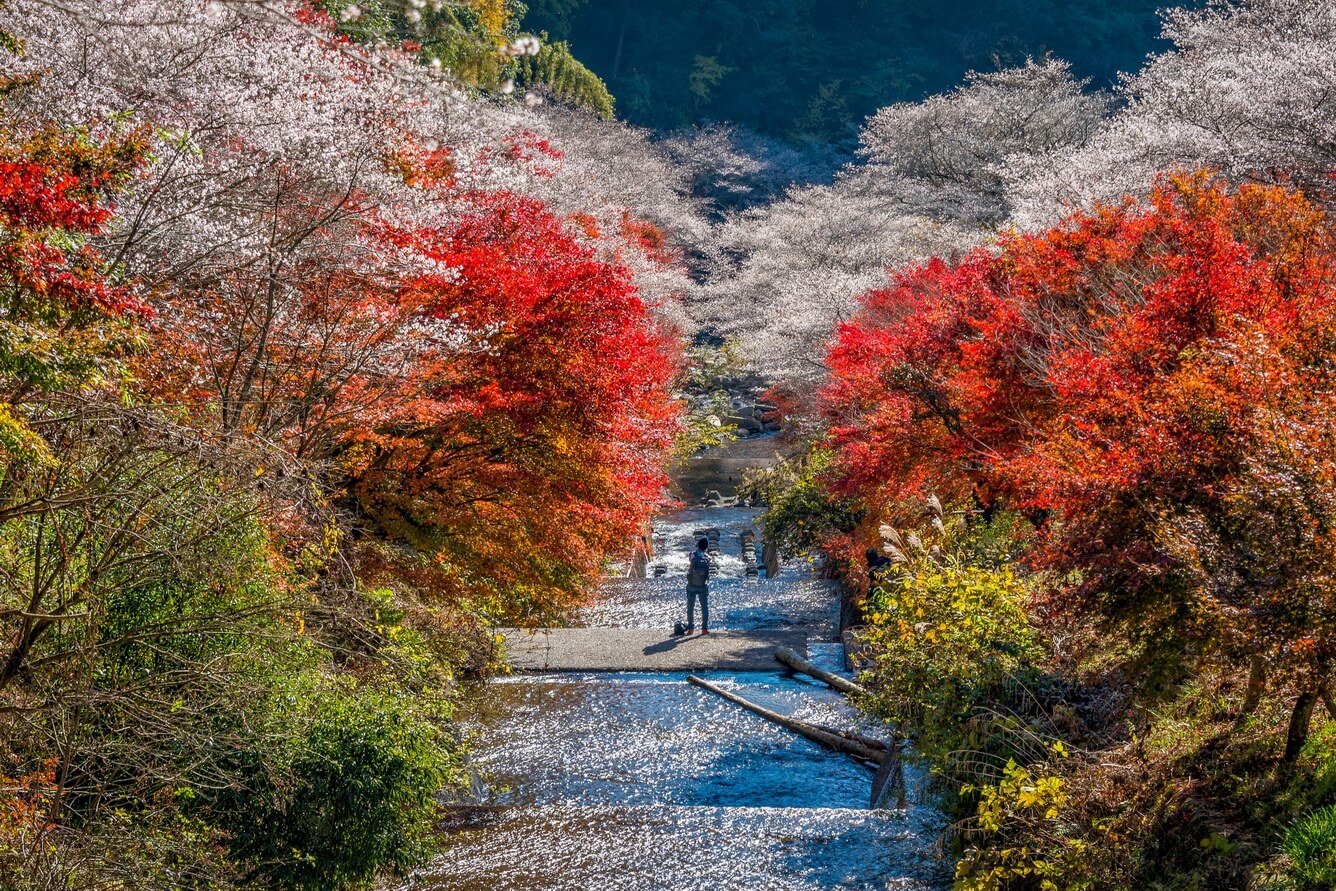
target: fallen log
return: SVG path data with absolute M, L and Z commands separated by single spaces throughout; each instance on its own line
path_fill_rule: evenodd
M 849 733 L 822 728 L 775 712 L 723 689 L 695 675 L 689 675 L 687 679 L 689 683 L 704 689 L 792 732 L 831 750 L 845 754 L 865 763 L 879 766 L 890 752 L 884 743 Z
M 817 729 L 842 738 L 856 742 L 869 748 L 881 752 L 893 751 L 901 744 L 897 741 L 889 744 L 885 741 L 862 735 L 856 732 L 843 730 L 825 725 L 812 725 Z
M 869 692 L 860 685 L 841 676 L 817 667 L 790 648 L 782 647 L 776 649 L 775 656 L 776 660 L 801 673 L 806 674 L 825 683 L 840 692 L 847 694 L 865 695 Z

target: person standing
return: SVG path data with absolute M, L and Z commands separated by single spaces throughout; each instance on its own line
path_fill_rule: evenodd
M 701 609 L 701 635 L 709 634 L 708 582 L 710 571 L 710 560 L 707 552 L 709 544 L 708 538 L 701 537 L 698 541 L 695 550 L 691 553 L 687 577 L 687 634 L 692 633 L 695 629 L 694 617 L 697 598 L 699 598 Z

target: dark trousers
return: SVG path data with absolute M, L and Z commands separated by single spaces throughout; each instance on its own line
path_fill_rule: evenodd
M 703 630 L 708 629 L 709 622 L 708 589 L 703 589 L 699 591 L 688 589 L 687 598 L 688 628 L 694 628 L 694 620 L 695 606 L 698 596 L 700 601 L 701 611 L 701 626 Z

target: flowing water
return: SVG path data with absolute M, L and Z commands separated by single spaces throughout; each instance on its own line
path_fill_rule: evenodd
M 930 806 L 912 803 L 903 809 L 868 811 L 872 774 L 864 767 L 823 749 L 694 686 L 678 673 L 516 676 L 493 683 L 480 714 L 474 761 L 488 788 L 476 805 L 455 808 L 442 830 L 449 834 L 445 853 L 404 887 L 469 891 L 648 891 L 652 889 L 938 889 L 946 885 L 934 845 L 942 821 Z M 738 533 L 755 525 L 755 512 L 734 508 L 698 508 L 662 517 L 655 525 L 656 563 L 667 569 L 661 578 L 610 580 L 598 605 L 581 618 L 585 625 L 668 629 L 683 616 L 686 557 L 698 532 L 718 528 L 720 549 L 711 586 L 711 628 L 737 630 L 788 628 L 806 630 L 812 659 L 835 671 L 843 661 L 836 635 L 837 599 L 828 584 L 810 577 L 801 565 L 789 565 L 774 579 L 746 580 Z M 836 694 L 820 684 L 776 671 L 772 673 L 712 673 L 704 677 L 776 711 L 819 724 L 856 727 L 860 718 Z

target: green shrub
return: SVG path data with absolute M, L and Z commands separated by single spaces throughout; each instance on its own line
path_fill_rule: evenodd
M 423 863 L 432 852 L 434 795 L 457 778 L 454 743 L 418 708 L 412 697 L 398 690 L 351 689 L 348 683 L 327 686 L 314 697 L 303 689 L 285 704 L 309 711 L 300 728 L 277 753 L 254 752 L 251 756 L 258 782 L 222 803 L 234 850 L 279 887 L 315 891 L 366 888 L 382 869 L 399 872 Z M 288 723 L 289 715 L 275 714 L 276 727 Z
M 833 466 L 834 452 L 818 441 L 803 455 L 781 460 L 771 467 L 747 472 L 740 492 L 750 500 L 768 505 L 762 520 L 765 537 L 789 556 L 820 549 L 835 535 L 847 534 L 855 528 L 861 517 L 852 502 L 833 494 L 827 484 L 827 477 Z
M 1020 887 L 1034 887 L 1044 891 L 1084 891 L 1096 886 L 1083 875 L 1082 861 L 1089 849 L 1081 839 L 1067 837 L 1061 829 L 1071 792 L 1070 782 L 1044 765 L 1020 766 L 1009 760 L 998 782 L 978 788 L 978 804 L 973 836 L 974 843 L 966 847 L 956 869 L 955 891 L 998 891 Z M 1007 837 L 1020 837 L 1015 843 L 1007 843 Z M 1063 754 L 1060 745 L 1055 754 Z
M 615 100 L 602 79 L 572 56 L 569 45 L 562 41 L 550 42 L 544 36 L 538 56 L 524 57 L 519 60 L 516 82 L 521 87 L 543 87 L 558 101 L 575 107 L 588 109 L 605 119 L 612 119 L 614 112 Z
M 731 418 L 734 414 L 732 399 L 737 380 L 744 371 L 743 361 L 732 343 L 726 342 L 720 345 L 703 344 L 690 347 L 686 353 L 687 364 L 680 391 L 686 410 L 683 417 L 683 427 L 676 438 L 675 457 L 683 463 L 703 450 L 732 442 L 738 438 L 739 428 Z
M 1314 729 L 1303 747 L 1298 768 L 1285 786 L 1275 797 L 1275 810 L 1284 815 L 1286 824 L 1301 815 L 1336 803 L 1336 721 L 1328 721 Z
M 877 655 L 872 680 L 876 692 L 874 708 L 885 717 L 914 734 L 921 755 L 938 760 L 963 747 L 977 748 L 981 741 L 968 739 L 973 711 L 1024 672 L 1042 652 L 1022 606 L 1028 594 L 1024 584 L 1011 568 L 990 569 L 968 566 L 939 566 L 927 561 L 888 580 L 873 593 L 864 637 Z

